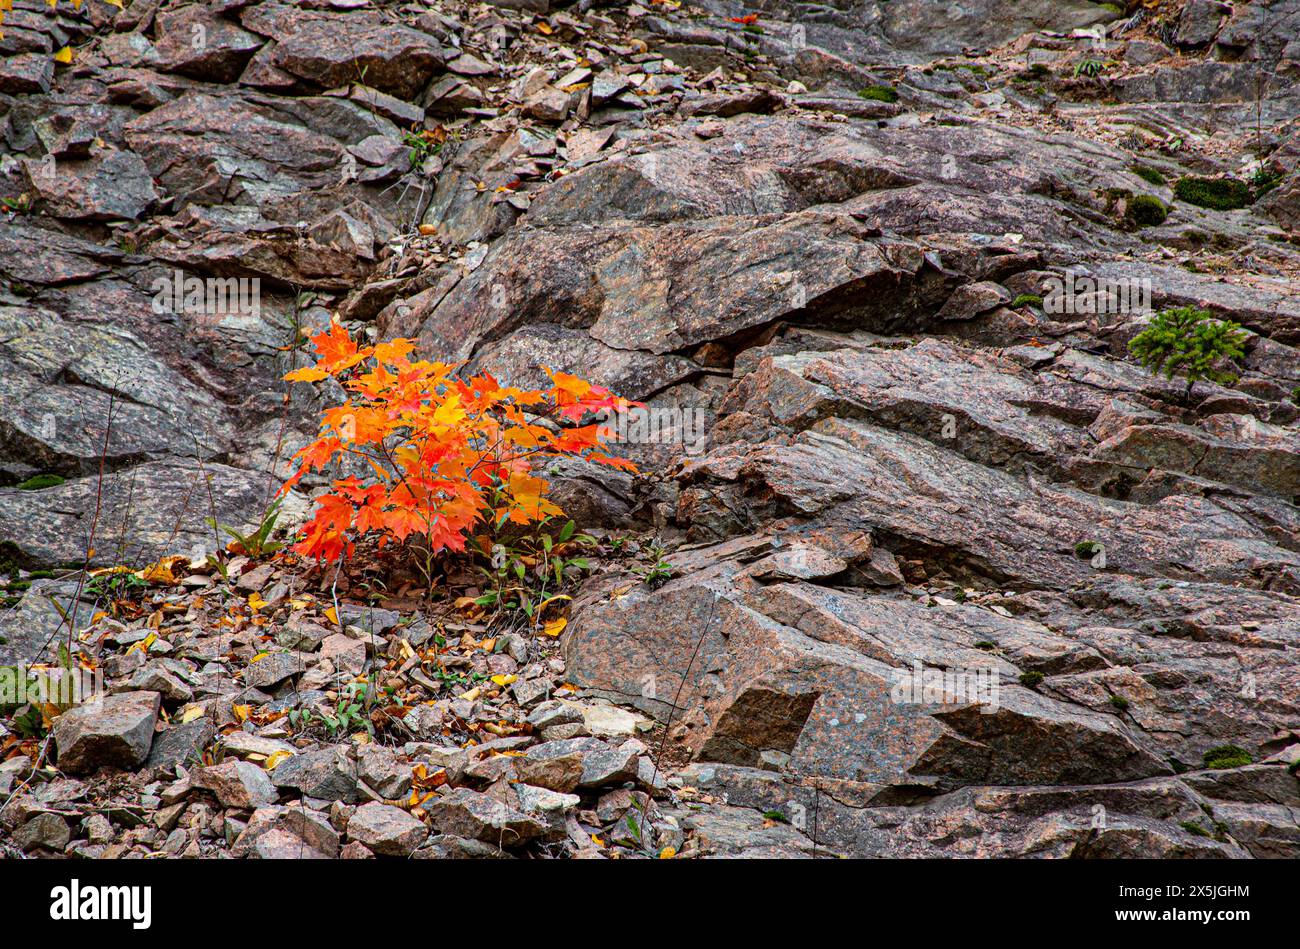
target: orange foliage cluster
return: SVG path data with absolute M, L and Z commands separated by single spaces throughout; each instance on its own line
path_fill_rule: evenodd
M 461 380 L 456 365 L 408 360 L 414 344 L 405 338 L 360 348 L 337 321 L 311 339 L 320 357 L 314 366 L 287 373 L 288 381 L 317 382 L 333 376 L 351 393 L 347 401 L 324 412 L 319 436 L 295 455 L 301 466 L 280 490 L 287 491 L 309 470 L 321 470 L 347 455 L 366 459 L 375 479 L 350 477 L 332 481 L 332 491 L 317 498 L 317 509 L 295 551 L 331 563 L 352 552 L 355 537 L 377 532 L 380 544 L 422 537 L 431 551 L 463 551 L 469 531 L 480 522 L 528 524 L 562 512 L 545 496 L 549 483 L 531 474 L 531 461 L 544 456 L 570 456 L 635 472 L 631 463 L 603 452 L 603 421 L 580 424 L 594 413 L 625 412 L 635 404 L 572 375 L 548 370 L 553 386 L 531 391 L 502 386 L 488 373 Z

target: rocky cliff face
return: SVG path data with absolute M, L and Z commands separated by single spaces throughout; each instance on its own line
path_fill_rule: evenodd
M 647 477 L 618 479 L 567 468 L 560 486 L 564 506 L 588 527 L 652 529 L 675 542 L 673 579 L 658 589 L 596 579 L 578 599 L 561 645 L 569 682 L 665 723 L 681 780 L 728 806 L 686 822 L 725 851 L 899 856 L 1300 856 L 1300 395 L 1300 1 L 1046 2 L 622 3 L 389 4 L 378 0 L 57 5 L 15 0 L 0 38 L 5 218 L 0 243 L 0 523 L 6 557 L 23 570 L 81 561 L 93 523 L 97 563 L 137 562 L 213 544 L 205 519 L 254 521 L 313 425 L 320 402 L 278 380 L 304 361 L 304 333 L 337 312 L 350 328 L 418 339 L 422 351 L 529 384 L 546 363 L 646 401 L 662 430 L 626 446 Z M 1185 388 L 1138 368 L 1125 348 L 1155 308 L 1201 306 L 1250 330 L 1237 381 Z M 1226 175 L 1248 182 L 1249 204 L 1223 211 L 1188 203 L 1179 179 Z M 0 659 L 27 658 L 47 637 L 31 595 L 11 611 Z M 798 816 L 790 832 L 750 831 L 734 807 Z M 1246 749 L 1252 764 L 1207 770 L 1206 752 L 1228 744 Z M 1156 222 L 1136 213 L 1145 194 L 1168 211 Z

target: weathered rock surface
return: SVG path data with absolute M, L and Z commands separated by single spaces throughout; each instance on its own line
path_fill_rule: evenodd
M 102 766 L 126 769 L 139 767 L 149 755 L 161 697 L 154 692 L 133 692 L 119 695 L 107 696 L 98 701 L 75 707 L 58 717 L 54 731 L 60 769 L 74 774 L 91 772 Z
M 324 587 L 265 562 L 149 587 L 140 614 L 100 619 L 82 640 L 108 674 L 110 696 L 55 721 L 59 769 L 138 768 L 140 827 L 97 826 L 88 846 L 34 804 L 17 828 L 33 851 L 282 857 L 577 855 L 825 856 L 1300 856 L 1293 749 L 1300 744 L 1300 252 L 1300 2 L 1163 4 L 1160 16 L 1084 1 L 759 3 L 749 24 L 719 0 L 683 7 L 440 0 L 427 10 L 389 2 L 146 4 L 90 12 L 15 0 L 0 38 L 0 551 L 13 578 L 0 619 L 0 661 L 41 659 L 80 589 L 79 626 L 113 604 L 67 565 L 141 565 L 180 551 L 200 565 L 225 526 L 255 526 L 333 388 L 283 385 L 308 333 L 337 313 L 354 333 L 416 337 L 421 353 L 532 386 L 546 367 L 572 371 L 647 403 L 646 425 L 619 434 L 641 477 L 567 464 L 551 475 L 565 511 L 606 540 L 607 565 L 575 597 L 558 648 L 510 631 L 508 650 L 438 652 L 439 675 L 474 674 L 481 691 L 429 679 L 434 627 L 406 611 L 310 599 Z M 1154 309 L 1192 305 L 1251 331 L 1232 382 L 1185 385 L 1143 371 L 1126 352 Z M 380 671 L 410 691 L 396 748 L 325 729 L 346 682 Z M 1250 204 L 1227 212 L 1190 205 L 1173 188 L 1187 174 L 1247 180 Z M 608 529 L 654 532 L 652 561 L 629 570 Z M 23 795 L 80 807 L 85 791 L 62 777 Z M 1139 194 L 1167 205 L 1164 222 L 1139 228 L 1130 210 Z M 1237 745 L 1252 763 L 1207 770 L 1206 751 Z M 306 480 L 281 513 L 291 527 L 322 480 Z M 173 723 L 152 741 L 161 703 Z

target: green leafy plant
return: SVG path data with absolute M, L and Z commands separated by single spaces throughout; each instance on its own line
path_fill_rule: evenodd
M 1215 178 L 1196 176 L 1184 176 L 1174 184 L 1174 195 L 1184 202 L 1209 209 L 1223 211 L 1244 208 L 1251 200 L 1251 191 L 1247 183 L 1231 177 Z
M 673 565 L 665 560 L 659 559 L 647 567 L 638 569 L 636 572 L 651 589 L 656 589 L 667 583 L 674 575 L 676 571 Z
M 479 547 L 489 559 L 489 566 L 478 567 L 493 587 L 473 601 L 478 605 L 521 611 L 531 620 L 537 617 L 543 604 L 561 593 L 568 581 L 591 569 L 590 559 L 582 552 L 596 547 L 596 540 L 589 535 L 576 533 L 576 524 L 570 519 L 554 535 L 545 529 L 553 518 L 545 517 L 538 523 L 536 531 L 513 541 L 498 537 L 495 543 L 486 536 L 476 538 Z
M 1089 58 L 1085 58 L 1075 65 L 1074 78 L 1095 78 L 1102 72 L 1105 67 L 1105 63 L 1101 61 Z
M 232 547 L 238 547 L 233 552 L 242 554 L 255 558 L 271 555 L 284 547 L 283 543 L 270 541 L 270 537 L 275 528 L 283 501 L 278 497 L 266 510 L 256 530 L 248 534 L 243 534 L 228 525 L 219 525 L 215 518 L 208 518 L 204 521 L 215 531 L 225 533 L 233 539 Z
M 1250 178 L 1250 185 L 1255 191 L 1255 200 L 1257 201 L 1282 183 L 1282 171 L 1267 165 L 1261 165 Z
M 1150 325 L 1129 343 L 1129 350 L 1148 371 L 1163 374 L 1169 380 L 1180 374 L 1188 381 L 1183 401 L 1189 399 L 1196 381 L 1207 379 L 1224 385 L 1236 381 L 1236 375 L 1222 366 L 1244 356 L 1243 344 L 1248 336 L 1236 322 L 1215 320 L 1209 312 L 1191 307 L 1181 307 L 1162 311 L 1155 316 Z
M 421 168 L 429 158 L 439 153 L 444 145 L 446 136 L 445 132 L 440 127 L 435 130 L 424 129 L 418 130 L 413 129 L 404 133 L 402 140 L 408 151 L 409 165 L 411 169 Z
M 372 683 L 353 682 L 348 684 L 338 697 L 334 709 L 330 712 L 321 712 L 320 716 L 326 729 L 332 737 L 349 734 L 358 727 L 364 727 L 367 733 L 374 736 L 374 725 L 369 714 L 376 701 L 376 694 Z
M 90 578 L 85 584 L 84 591 L 94 597 L 110 600 L 133 599 L 148 587 L 147 581 L 137 575 L 138 571 L 106 571 Z

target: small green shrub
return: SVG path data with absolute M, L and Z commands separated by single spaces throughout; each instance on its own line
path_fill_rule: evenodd
M 1161 200 L 1151 195 L 1142 194 L 1134 197 L 1127 203 L 1126 218 L 1137 227 L 1157 226 L 1163 223 L 1168 215 L 1168 208 Z
M 1081 559 L 1088 559 L 1094 556 L 1100 550 L 1100 545 L 1094 541 L 1083 541 L 1076 544 L 1074 548 L 1075 556 Z
M 1120 696 L 1111 696 L 1109 700 L 1111 705 L 1116 709 L 1122 712 L 1128 709 L 1130 703 L 1126 699 Z
M 1209 209 L 1222 211 L 1240 209 L 1250 203 L 1251 198 L 1250 187 L 1244 182 L 1231 177 L 1213 178 L 1194 176 L 1184 176 L 1175 183 L 1174 190 L 1175 196 L 1184 202 Z
M 1130 171 L 1137 176 L 1151 184 L 1159 186 L 1163 186 L 1166 182 L 1164 175 L 1158 170 L 1149 166 L 1137 164 L 1130 167 Z
M 1030 294 L 1019 294 L 1012 302 L 1012 309 L 1018 309 L 1027 306 L 1031 306 L 1042 309 L 1043 304 L 1043 299 L 1040 295 Z
M 1191 821 L 1183 821 L 1180 825 L 1183 829 L 1194 835 L 1207 838 L 1212 838 L 1212 834 L 1197 822 Z
M 1275 188 L 1281 183 L 1283 176 L 1282 172 L 1274 167 L 1266 166 L 1261 166 L 1252 176 L 1250 181 L 1256 200 Z
M 1149 326 L 1130 341 L 1129 350 L 1148 371 L 1162 374 L 1169 380 L 1180 374 L 1188 381 L 1184 399 L 1189 397 L 1196 381 L 1207 379 L 1222 384 L 1228 384 L 1236 380 L 1236 375 L 1221 366 L 1244 355 L 1243 344 L 1248 336 L 1236 322 L 1215 320 L 1209 312 L 1191 307 L 1180 307 L 1162 311 L 1155 316 Z
M 1243 748 L 1233 745 L 1222 745 L 1213 748 L 1204 753 L 1203 759 L 1205 768 L 1210 769 L 1230 769 L 1250 765 L 1253 761 L 1253 756 Z
M 60 485 L 66 481 L 63 477 L 53 474 L 39 474 L 28 479 L 17 486 L 22 490 L 39 490 Z
M 1037 671 L 1031 671 L 1022 674 L 1019 678 L 1019 682 L 1028 688 L 1032 689 L 1038 686 L 1044 679 L 1044 674 Z
M 879 101 L 888 103 L 892 103 L 897 101 L 899 97 L 897 92 L 893 87 L 885 85 L 872 85 L 863 89 L 858 92 L 858 96 L 865 100 Z
M 987 651 L 997 649 L 996 645 L 994 642 L 987 640 L 981 640 L 974 643 L 974 647 L 978 649 Z

